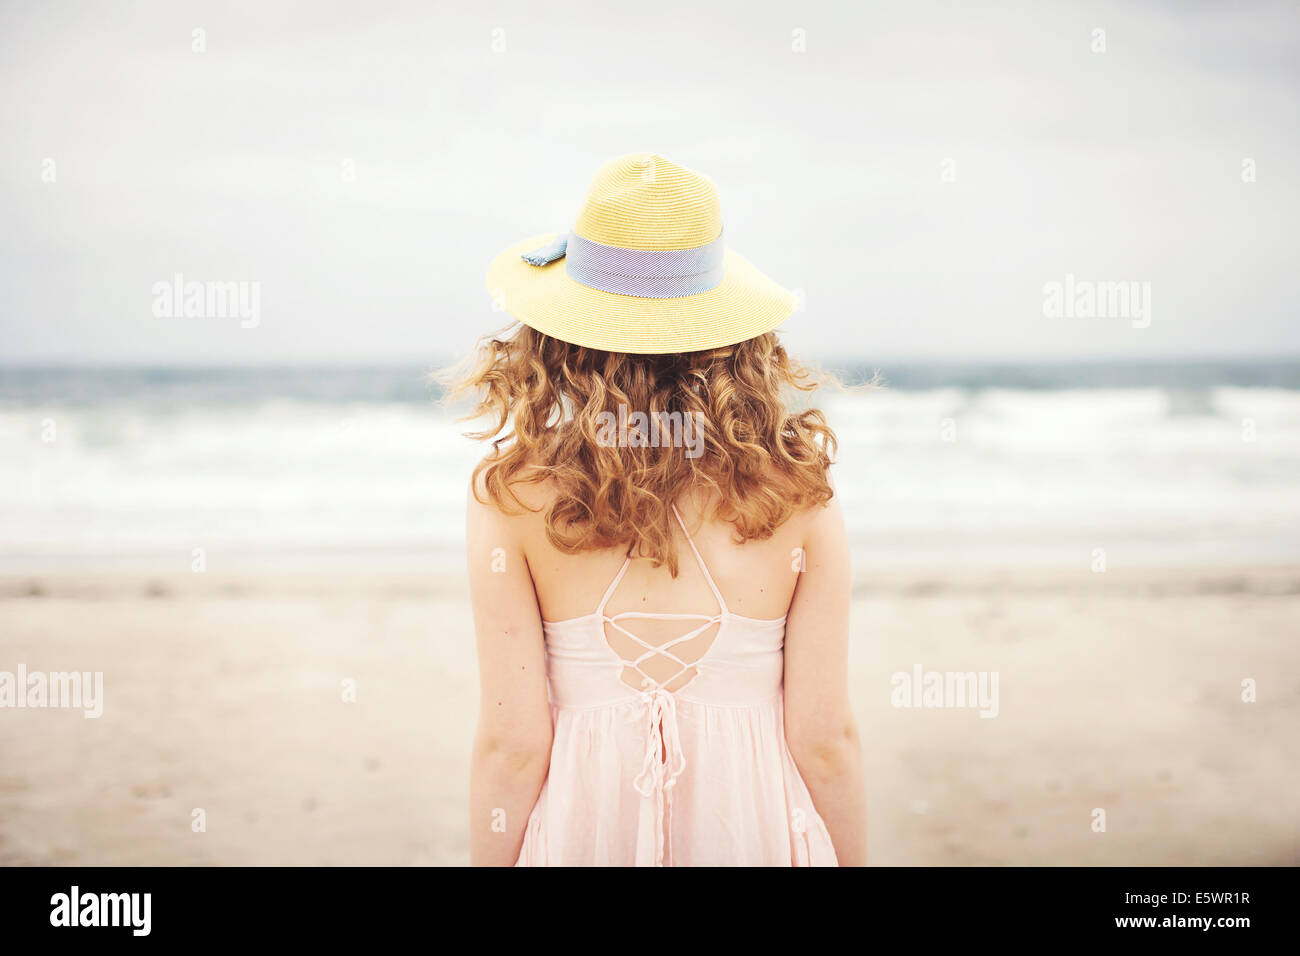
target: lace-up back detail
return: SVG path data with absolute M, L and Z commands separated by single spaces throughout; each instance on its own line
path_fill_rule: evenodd
M 606 607 L 622 582 L 632 560 L 627 558 L 607 589 L 596 611 L 603 621 L 607 640 L 613 652 L 625 660 L 622 680 L 634 689 L 677 692 L 697 676 L 697 664 L 716 641 L 722 620 L 727 612 L 725 601 L 675 505 L 672 509 L 703 577 L 717 603 L 717 612 L 713 614 L 625 611 L 611 615 L 605 613 Z M 679 635 L 656 644 L 632 629 L 643 622 L 656 622 L 668 624 L 695 625 Z

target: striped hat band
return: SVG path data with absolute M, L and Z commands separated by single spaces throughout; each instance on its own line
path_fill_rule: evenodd
M 520 257 L 530 264 L 540 268 L 564 256 L 566 273 L 575 281 L 590 288 L 615 294 L 648 298 L 673 298 L 698 294 L 717 287 L 724 278 L 725 246 L 722 236 L 704 246 L 688 249 L 662 250 L 631 249 L 607 245 L 571 233 L 561 235 L 545 245 Z

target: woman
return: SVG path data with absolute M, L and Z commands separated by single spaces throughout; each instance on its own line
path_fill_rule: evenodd
M 865 860 L 865 799 L 859 740 L 846 689 L 850 571 L 843 520 L 827 474 L 835 439 L 818 410 L 787 410 L 782 389 L 815 389 L 809 373 L 789 360 L 772 330 L 792 313 L 795 299 L 723 245 L 719 202 L 712 181 L 653 154 L 616 158 L 597 174 L 571 233 L 536 237 L 508 249 L 492 264 L 487 282 L 498 304 L 523 324 L 482 344 L 476 365 L 451 392 L 478 391 L 478 413 L 492 416 L 492 452 L 476 467 L 468 498 L 467 548 L 481 677 L 481 703 L 471 769 L 471 856 L 475 865 L 859 865 Z

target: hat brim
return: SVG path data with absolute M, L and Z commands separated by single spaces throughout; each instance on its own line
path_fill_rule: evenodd
M 528 264 L 520 256 L 547 243 L 559 234 L 551 233 L 524 240 L 503 251 L 488 268 L 487 286 L 497 304 L 513 317 L 544 334 L 577 345 L 603 350 L 639 354 L 661 354 L 696 351 L 735 344 L 775 329 L 795 311 L 795 296 L 768 278 L 739 254 L 725 250 L 723 282 L 709 291 L 676 298 L 647 298 L 611 293 L 584 286 L 569 277 L 562 258 L 541 267 Z

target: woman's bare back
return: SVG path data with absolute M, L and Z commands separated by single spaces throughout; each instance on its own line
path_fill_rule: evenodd
M 714 517 L 711 502 L 682 500 L 676 506 L 732 614 L 767 620 L 784 616 L 788 611 L 801 567 L 805 533 L 813 508 L 797 513 L 767 539 L 736 543 L 732 524 Z M 543 620 L 558 621 L 590 614 L 624 561 L 625 549 L 621 547 L 570 555 L 557 551 L 546 537 L 543 517 L 551 493 L 543 486 L 533 486 L 519 495 L 531 507 L 541 510 L 519 516 L 525 551 Z M 677 534 L 679 573 L 674 579 L 666 567 L 655 568 L 648 559 L 634 559 L 608 605 L 608 612 L 639 611 L 657 612 L 688 611 L 709 614 L 717 611 L 717 603 L 694 559 L 684 535 Z

